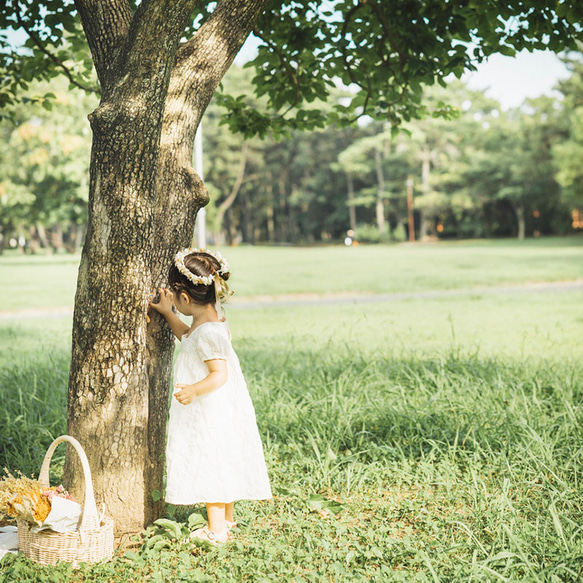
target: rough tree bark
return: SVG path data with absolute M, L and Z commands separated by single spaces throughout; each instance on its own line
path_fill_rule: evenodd
M 89 224 L 79 272 L 73 327 L 73 344 L 68 403 L 68 432 L 82 442 L 90 461 L 96 493 L 115 520 L 117 534 L 140 530 L 159 515 L 161 508 L 151 493 L 162 490 L 165 432 L 173 341 L 166 324 L 154 313 L 148 326 L 146 320 L 149 293 L 165 283 L 168 267 L 175 252 L 190 243 L 196 213 L 209 199 L 203 184 L 191 166 L 194 137 L 199 122 L 215 90 L 268 0 L 223 0 L 191 39 L 180 46 L 180 40 L 195 8 L 196 0 L 153 0 L 142 2 L 133 14 L 127 0 L 75 0 L 102 88 L 102 102 L 90 116 L 93 138 L 90 175 Z M 66 474 L 74 492 L 83 488 L 75 456 L 67 456 Z

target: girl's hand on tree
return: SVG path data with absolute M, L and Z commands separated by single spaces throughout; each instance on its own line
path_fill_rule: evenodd
M 149 307 L 157 311 L 161 314 L 164 315 L 172 312 L 173 302 L 173 295 L 171 291 L 167 289 L 163 288 L 158 288 L 159 296 L 159 300 L 155 303 L 153 302 L 154 296 L 150 295 Z
M 176 392 L 174 396 L 180 404 L 185 405 L 190 404 L 197 395 L 195 385 L 181 384 L 175 384 L 175 388 L 180 389 L 180 391 Z

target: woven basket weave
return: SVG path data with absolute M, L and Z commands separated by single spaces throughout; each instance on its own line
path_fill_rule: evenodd
M 113 520 L 108 517 L 99 518 L 95 501 L 90 469 L 86 455 L 80 444 L 75 438 L 64 435 L 55 439 L 48 449 L 44 459 L 39 477 L 40 484 L 44 487 L 49 488 L 49 467 L 55 449 L 61 442 L 68 442 L 73 446 L 80 458 L 83 470 L 85 483 L 85 497 L 83 514 L 80 527 L 78 531 L 67 533 L 60 533 L 50 530 L 46 530 L 35 533 L 30 530 L 31 525 L 23 520 L 17 520 L 19 549 L 25 556 L 43 565 L 53 565 L 59 562 L 67 562 L 76 567 L 81 563 L 92 563 L 111 558 L 113 554 L 114 541 Z

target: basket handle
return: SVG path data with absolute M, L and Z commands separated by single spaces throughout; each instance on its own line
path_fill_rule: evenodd
M 85 485 L 85 498 L 82 518 L 80 530 L 93 530 L 99 528 L 99 521 L 89 464 L 87 457 L 80 443 L 73 437 L 66 435 L 62 435 L 54 440 L 49 447 L 43 461 L 38 481 L 44 487 L 50 487 L 49 476 L 49 469 L 51 460 L 56 447 L 63 442 L 68 442 L 73 446 L 80 459 L 84 475 Z

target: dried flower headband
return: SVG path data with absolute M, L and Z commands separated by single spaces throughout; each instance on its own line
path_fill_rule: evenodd
M 214 252 L 200 248 L 198 249 L 186 248 L 175 255 L 174 263 L 179 272 L 195 285 L 212 285 L 218 275 L 220 277 L 229 272 L 230 268 L 228 263 L 219 252 Z M 204 253 L 210 255 L 216 259 L 220 266 L 219 270 L 213 274 L 206 276 L 198 276 L 194 274 L 185 266 L 184 261 L 185 257 L 193 253 Z

